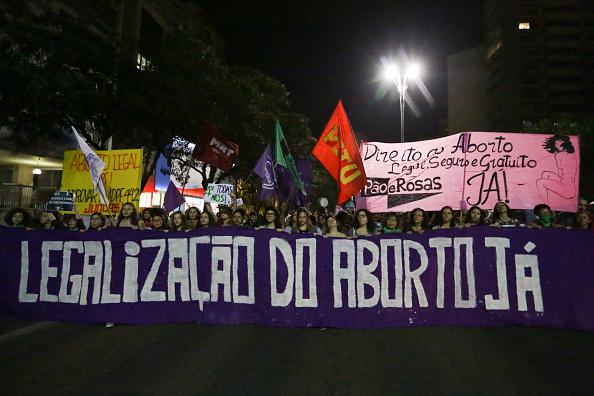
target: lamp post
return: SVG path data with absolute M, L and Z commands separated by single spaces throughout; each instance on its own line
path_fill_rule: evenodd
M 395 64 L 389 64 L 384 67 L 384 79 L 394 83 L 399 93 L 400 117 L 401 143 L 404 143 L 404 110 L 406 98 L 406 92 L 408 87 L 407 83 L 409 79 L 415 79 L 419 77 L 420 68 L 418 64 L 412 63 L 407 66 L 404 73 L 401 73 L 399 66 Z

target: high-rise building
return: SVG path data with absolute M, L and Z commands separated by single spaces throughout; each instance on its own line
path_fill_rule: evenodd
M 488 101 L 488 126 L 492 130 L 514 131 L 529 123 L 544 119 L 571 118 L 594 114 L 594 102 L 591 98 L 594 86 L 594 1 L 588 0 L 484 0 L 485 55 L 488 75 L 487 85 Z

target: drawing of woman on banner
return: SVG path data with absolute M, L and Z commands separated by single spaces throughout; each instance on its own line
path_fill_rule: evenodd
M 574 147 L 570 140 L 569 136 L 554 135 L 544 141 L 542 146 L 545 150 L 554 155 L 557 168 L 555 171 L 543 171 L 540 179 L 537 180 L 536 185 L 545 202 L 549 202 L 549 193 L 553 193 L 563 198 L 568 199 L 575 198 L 577 191 L 577 187 L 576 178 L 579 164 L 579 160 L 576 155 Z

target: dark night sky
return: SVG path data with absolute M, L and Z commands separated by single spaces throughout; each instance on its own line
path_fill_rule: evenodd
M 284 83 L 290 93 L 291 110 L 305 114 L 310 119 L 314 137 L 321 133 L 339 98 L 343 99 L 344 106 L 359 139 L 395 142 L 399 140 L 400 121 L 397 91 L 391 88 L 384 97 L 385 85 L 378 80 L 382 57 L 398 54 L 400 50 L 405 50 L 409 57 L 419 59 L 423 65 L 422 79 L 435 99 L 436 105 L 432 108 L 414 86 L 408 90 L 423 113 L 418 120 L 408 108 L 405 114 L 405 128 L 406 140 L 418 140 L 435 136 L 438 130 L 439 117 L 447 116 L 446 55 L 478 45 L 482 40 L 482 0 L 429 0 L 403 1 L 393 0 L 296 2 L 291 0 L 282 1 L 245 1 L 205 0 L 199 2 L 205 11 L 207 20 L 214 24 L 225 43 L 224 53 L 227 63 L 255 67 Z

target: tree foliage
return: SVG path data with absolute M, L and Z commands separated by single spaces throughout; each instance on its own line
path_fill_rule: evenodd
M 93 18 L 107 7 L 117 5 L 119 1 L 97 0 L 78 4 L 76 12 L 53 7 L 50 1 L 28 1 L 8 0 L 0 6 L 0 125 L 10 132 L 9 139 L 19 147 L 32 150 L 35 145 L 61 145 L 70 140 L 70 125 L 75 126 L 97 149 L 111 136 L 114 148 L 144 147 L 146 154 L 144 180 L 149 176 L 155 161 L 155 153 L 161 151 L 176 135 L 192 142 L 198 142 L 201 124 L 208 122 L 218 127 L 225 137 L 240 146 L 240 156 L 232 175 L 243 178 L 248 176 L 267 143 L 272 140 L 275 119 L 279 118 L 294 156 L 311 157 L 310 150 L 314 143 L 306 116 L 289 112 L 289 95 L 283 84 L 261 72 L 250 68 L 226 65 L 217 49 L 204 37 L 199 37 L 183 29 L 169 30 L 162 39 L 161 44 L 145 70 L 139 70 L 134 62 L 130 62 L 126 39 L 97 31 L 92 22 Z M 207 182 L 213 181 L 217 175 L 202 164 L 189 161 L 187 165 L 203 171 Z

